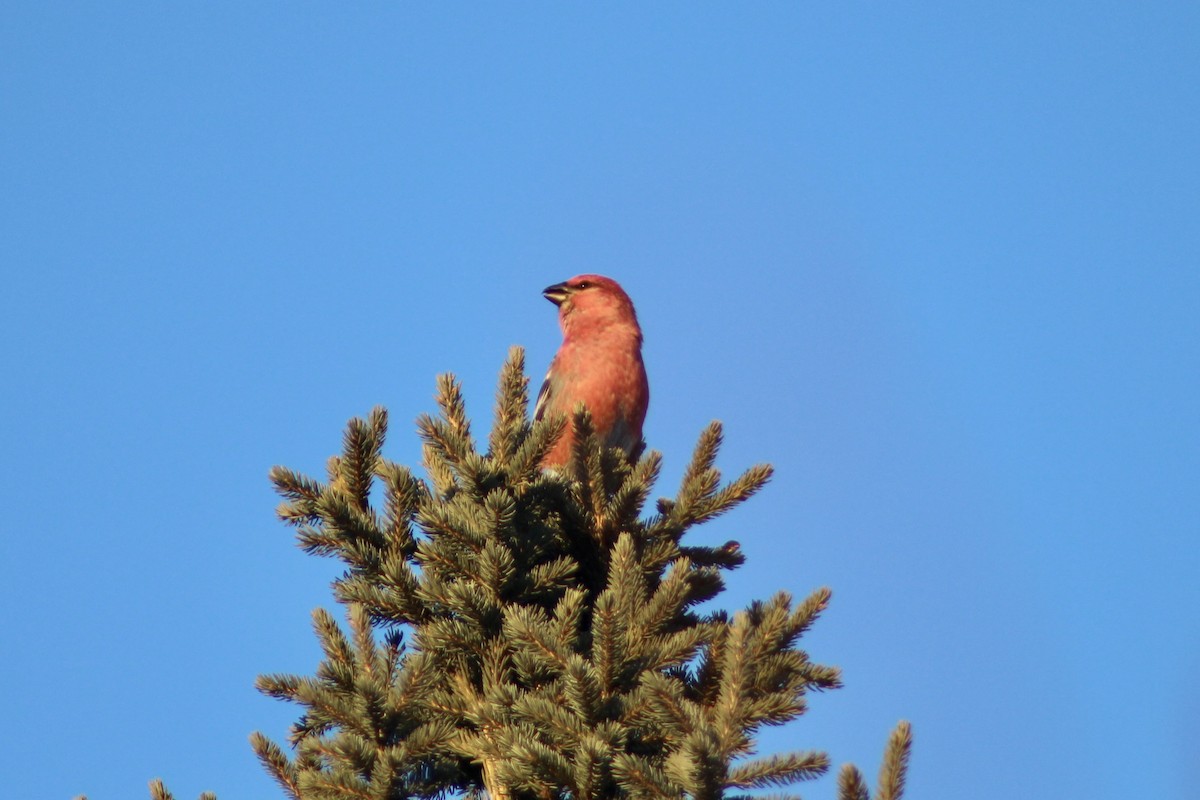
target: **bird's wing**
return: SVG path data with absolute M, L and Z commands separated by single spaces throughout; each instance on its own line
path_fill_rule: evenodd
M 534 412 L 534 421 L 540 421 L 543 417 L 549 403 L 552 392 L 552 382 L 551 377 L 553 373 L 553 363 L 546 375 L 536 400 Z

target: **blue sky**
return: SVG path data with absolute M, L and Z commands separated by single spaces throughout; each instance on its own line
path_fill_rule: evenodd
M 509 344 L 523 344 L 536 382 L 559 341 L 553 311 L 539 289 L 579 272 L 603 272 L 623 282 L 639 308 L 653 393 L 645 434 L 667 464 L 657 494 L 672 494 L 698 432 L 713 417 L 727 425 L 721 467 L 731 474 L 762 460 L 779 470 L 767 492 L 696 534 L 697 543 L 739 538 L 750 560 L 722 598 L 733 609 L 778 590 L 834 589 L 834 605 L 806 641 L 814 659 L 844 667 L 846 688 L 814 698 L 809 715 L 763 738 L 763 749 L 819 747 L 874 774 L 885 737 L 898 718 L 915 724 L 910 797 L 1189 797 L 1200 752 L 1200 501 L 1200 12 L 1193 3 L 731 4 L 482 5 L 8 2 L 0 12 L 0 335 L 2 639 L 8 797 L 136 798 L 159 775 L 184 799 L 210 788 L 226 799 L 279 796 L 245 742 L 253 729 L 280 738 L 297 712 L 253 692 L 258 672 L 310 672 L 318 659 L 308 612 L 327 605 L 335 564 L 305 557 L 275 518 L 266 471 L 277 463 L 319 475 L 348 418 L 383 403 L 393 414 L 388 456 L 415 466 L 420 456 L 411 421 L 431 408 L 435 374 L 459 374 L 479 430 L 487 429 L 495 378 Z M 835 796 L 831 779 L 801 788 L 808 799 Z

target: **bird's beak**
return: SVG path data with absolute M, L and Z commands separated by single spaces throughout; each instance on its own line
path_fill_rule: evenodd
M 542 293 L 548 300 L 558 306 L 567 299 L 570 293 L 569 287 L 565 281 L 545 288 Z

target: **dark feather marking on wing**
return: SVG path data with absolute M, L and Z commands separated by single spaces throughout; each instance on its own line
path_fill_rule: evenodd
M 534 416 L 534 421 L 540 421 L 543 417 L 545 411 L 549 401 L 550 391 L 550 372 L 548 371 L 541 387 L 539 391 L 535 405 Z

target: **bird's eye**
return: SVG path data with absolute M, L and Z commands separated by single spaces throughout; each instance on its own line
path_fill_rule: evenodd
M 585 289 L 590 288 L 592 284 L 586 281 L 582 281 L 576 285 L 576 289 L 581 290 Z

